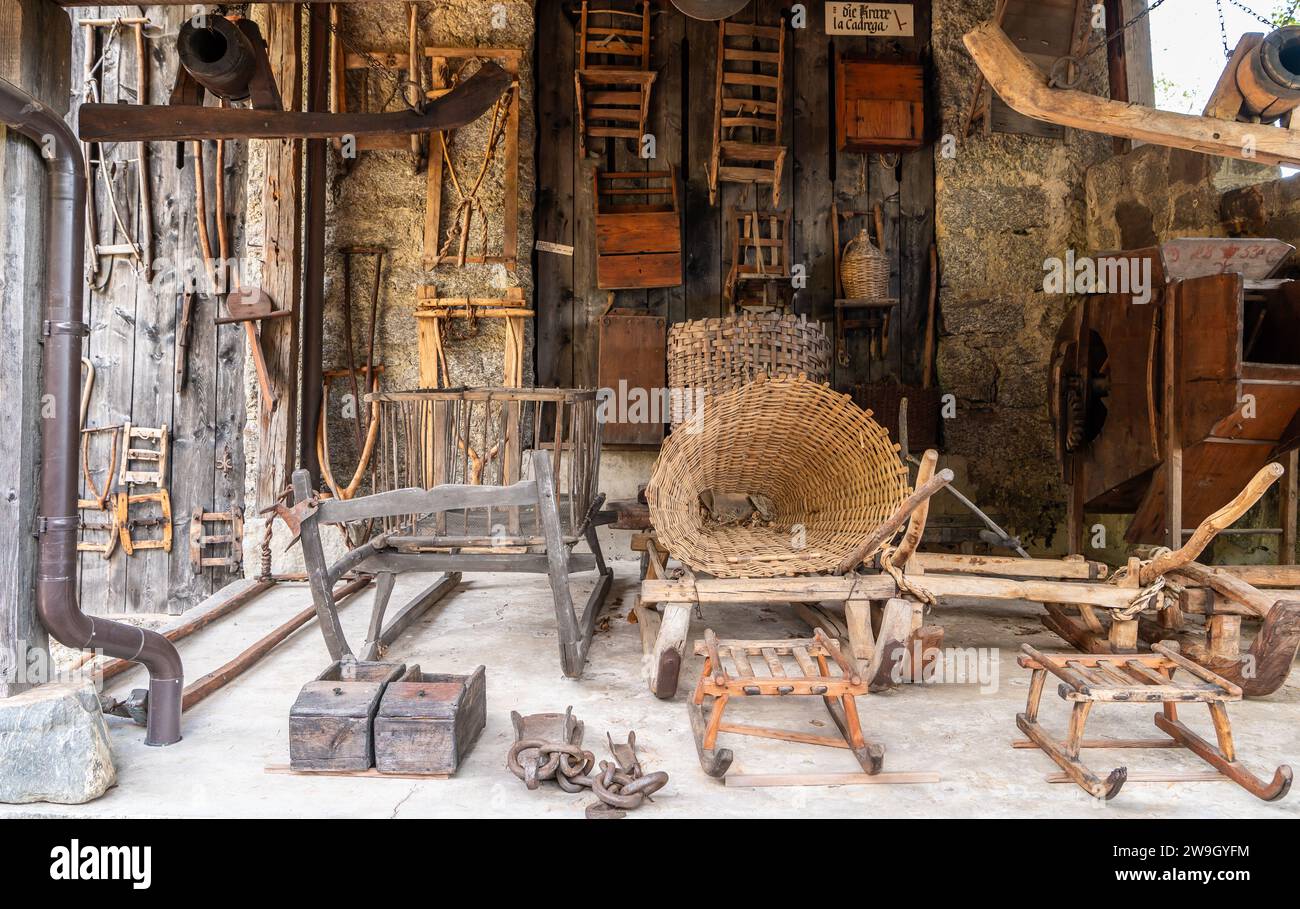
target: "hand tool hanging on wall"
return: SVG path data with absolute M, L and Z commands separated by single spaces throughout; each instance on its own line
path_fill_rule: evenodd
M 377 385 L 374 358 L 378 308 L 385 248 L 372 246 L 346 246 L 341 248 L 343 271 L 343 314 L 345 349 L 354 404 L 354 417 L 357 445 L 361 446 L 368 418 L 363 417 L 361 405 L 362 398 L 356 377 L 358 369 L 354 352 L 352 314 L 352 265 L 354 256 L 368 256 L 373 258 L 374 268 L 370 296 L 367 346 L 364 373 L 367 393 L 375 392 Z
M 86 276 L 93 290 L 102 290 L 111 278 L 111 258 L 125 254 L 146 270 L 152 265 L 151 181 L 146 142 L 139 141 L 134 162 L 136 166 L 138 238 L 130 231 L 117 203 L 113 183 L 116 161 L 111 166 L 102 147 L 96 162 L 91 142 L 83 143 L 84 167 L 87 186 L 86 201 L 87 239 Z M 100 73 L 108 57 L 108 49 L 116 41 L 121 46 L 120 38 L 124 29 L 132 31 L 137 60 L 136 65 L 135 92 L 137 101 L 147 101 L 149 88 L 149 57 L 146 51 L 144 30 L 150 23 L 147 18 L 79 19 L 83 40 L 83 100 L 95 104 L 101 96 Z M 115 225 L 125 239 L 123 244 L 100 243 L 95 189 L 97 172 L 103 175 L 106 194 Z M 102 54 L 98 52 L 99 32 L 107 28 Z

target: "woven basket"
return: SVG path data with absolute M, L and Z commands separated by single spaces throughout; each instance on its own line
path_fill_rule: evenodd
M 708 398 L 700 420 L 679 427 L 665 442 L 646 491 L 653 527 L 664 547 L 691 569 L 721 577 L 773 577 L 830 571 L 896 509 L 908 492 L 908 474 L 885 430 L 848 398 L 804 377 L 766 379 L 762 376 L 744 387 Z M 764 499 L 771 518 L 728 524 L 716 522 L 701 505 L 701 493 L 739 494 Z
M 767 313 L 739 313 L 731 316 L 678 323 L 668 333 L 668 379 L 670 388 L 704 392 L 705 396 L 731 390 L 752 381 L 758 375 L 781 376 L 805 375 L 815 382 L 824 382 L 830 379 L 831 344 L 822 328 L 802 315 Z M 680 422 L 681 415 L 674 410 L 673 424 Z
M 890 271 L 890 259 L 870 241 L 867 231 L 864 227 L 844 248 L 840 263 L 841 281 L 846 299 L 882 299 L 889 297 Z

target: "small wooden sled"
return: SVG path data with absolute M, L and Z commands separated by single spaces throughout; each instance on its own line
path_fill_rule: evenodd
M 820 629 L 814 629 L 814 638 L 771 641 L 719 641 L 712 630 L 705 631 L 705 639 L 695 643 L 695 652 L 706 659 L 689 708 L 691 723 L 702 768 L 709 777 L 723 778 L 732 763 L 733 752 L 715 747 L 719 731 L 831 747 L 848 747 L 867 774 L 878 774 L 883 767 L 884 747 L 864 740 L 855 698 L 868 693 L 868 684 L 835 642 Z M 731 696 L 765 696 L 821 696 L 843 738 L 837 739 L 769 728 L 723 724 L 721 717 Z M 735 674 L 730 674 L 723 661 L 724 654 L 730 662 Z M 705 716 L 705 698 L 711 699 L 707 720 Z M 756 662 L 766 670 L 762 673 L 754 667 Z M 839 674 L 831 674 L 832 661 Z
M 1114 768 L 1103 780 L 1079 759 L 1081 747 L 1106 747 L 1106 742 L 1085 742 L 1082 733 L 1094 703 L 1162 704 L 1162 712 L 1154 716 L 1155 725 L 1171 737 L 1178 746 L 1186 748 L 1253 795 L 1268 802 L 1285 797 L 1292 783 L 1292 769 L 1285 764 L 1277 768 L 1271 781 L 1265 782 L 1237 761 L 1226 702 L 1242 700 L 1241 688 L 1186 658 L 1168 644 L 1154 644 L 1152 654 L 1090 655 L 1066 653 L 1044 654 L 1025 644 L 1018 664 L 1032 671 L 1026 712 L 1016 715 L 1019 728 L 1085 791 L 1096 798 L 1108 800 L 1116 796 L 1128 778 L 1127 767 Z M 1054 741 L 1038 722 L 1038 712 L 1048 672 L 1062 681 L 1057 693 L 1073 706 L 1066 741 Z M 1217 747 L 1194 733 L 1177 718 L 1177 705 L 1181 703 L 1205 703 L 1209 709 L 1217 737 Z M 1143 747 L 1164 747 L 1162 739 Z M 1184 675 L 1175 680 L 1175 670 L 1182 670 Z

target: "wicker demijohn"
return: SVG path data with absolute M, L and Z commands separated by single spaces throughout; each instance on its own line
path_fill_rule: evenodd
M 707 399 L 701 417 L 676 429 L 664 445 L 646 491 L 653 526 L 663 547 L 692 569 L 719 577 L 770 577 L 830 571 L 892 514 L 909 492 L 907 472 L 885 430 L 848 398 L 802 376 L 771 379 L 761 376 L 751 384 Z M 722 522 L 703 503 L 724 497 L 754 502 L 753 513 L 743 520 Z
M 844 248 L 840 263 L 841 281 L 845 297 L 851 299 L 883 299 L 889 297 L 890 271 L 890 259 L 872 243 L 864 227 Z
M 822 328 L 802 315 L 767 313 L 739 313 L 725 317 L 689 321 L 671 326 L 668 337 L 668 383 L 673 390 L 700 392 L 709 395 L 731 390 L 752 381 L 757 375 L 784 376 L 805 375 L 815 382 L 826 382 L 830 376 L 831 344 Z M 682 415 L 674 408 L 673 425 L 690 416 L 689 412 Z

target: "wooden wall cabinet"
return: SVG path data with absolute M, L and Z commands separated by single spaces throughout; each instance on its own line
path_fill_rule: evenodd
M 862 152 L 893 152 L 917 149 L 925 143 L 924 101 L 925 97 L 925 77 L 923 64 L 867 60 L 849 57 L 838 57 L 836 63 L 836 116 L 837 148 L 841 151 Z

